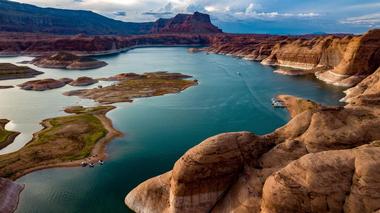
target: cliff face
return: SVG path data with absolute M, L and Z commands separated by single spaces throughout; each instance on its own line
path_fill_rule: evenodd
M 264 65 L 270 65 L 293 68 L 297 70 L 296 74 L 305 74 L 314 73 L 319 79 L 331 84 L 350 87 L 358 83 L 364 78 L 375 71 L 380 64 L 380 30 L 372 30 L 361 36 L 340 35 L 316 36 L 293 36 L 289 37 L 281 36 L 257 35 L 234 36 L 234 35 L 227 36 L 213 37 L 210 47 L 205 50 L 221 54 L 234 55 L 249 60 L 261 61 Z M 287 72 L 292 75 L 292 70 Z M 285 71 L 279 72 L 284 73 Z
M 61 52 L 68 52 L 79 55 L 87 55 L 106 54 L 118 52 L 138 46 L 161 45 L 207 45 L 209 41 L 209 36 L 205 35 L 188 34 L 168 34 L 152 35 L 130 36 L 123 37 L 119 36 L 87 36 L 83 35 L 69 36 L 55 36 L 49 35 L 27 34 L 22 35 L 10 33 L 11 34 L 5 33 L 0 36 L 0 55 L 43 55 Z
M 380 210 L 380 173 L 377 169 L 380 165 L 380 133 L 378 129 L 380 122 L 379 70 L 358 85 L 353 97 L 345 107 L 326 107 L 288 96 L 280 96 L 292 113 L 292 121 L 268 135 L 259 136 L 249 132 L 225 133 L 207 139 L 184 154 L 175 164 L 172 171 L 146 181 L 138 186 L 126 196 L 125 201 L 130 208 L 137 212 L 282 212 L 372 212 Z M 371 101 L 369 106 L 367 101 L 369 97 Z
M 177 14 L 174 18 L 168 19 L 160 19 L 155 22 L 150 32 L 153 33 L 222 33 L 222 31 L 212 24 L 209 15 L 200 13 L 196 11 L 193 15 L 185 14 Z

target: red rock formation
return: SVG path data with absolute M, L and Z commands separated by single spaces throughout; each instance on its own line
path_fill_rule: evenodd
M 130 36 L 86 36 L 82 35 L 74 36 L 62 36 L 50 35 L 26 34 L 0 33 L 0 55 L 37 55 L 37 56 L 53 54 L 59 52 L 69 52 L 78 55 L 90 55 L 107 54 L 119 52 L 127 50 L 131 48 L 142 46 L 175 46 L 208 45 L 210 35 L 199 35 L 193 34 L 189 35 L 185 34 L 168 34 L 152 35 Z
M 198 13 L 200 12 L 196 12 L 192 15 L 186 14 L 179 14 L 174 17 L 169 19 L 165 19 L 161 18 L 155 22 L 151 30 L 151 33 L 194 33 L 198 34 L 203 33 L 222 33 L 222 30 L 219 29 L 211 23 L 210 16 L 206 14 Z

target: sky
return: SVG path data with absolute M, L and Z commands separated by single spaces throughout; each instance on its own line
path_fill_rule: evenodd
M 191 13 L 197 11 L 211 14 L 212 22 L 226 32 L 241 33 L 261 33 L 284 34 L 327 33 L 362 33 L 372 28 L 380 28 L 380 0 L 15 0 L 19 2 L 33 4 L 39 6 L 72 9 L 90 10 L 108 17 L 124 21 L 142 22 L 149 21 L 153 21 L 161 17 L 166 18 L 171 17 L 178 13 Z

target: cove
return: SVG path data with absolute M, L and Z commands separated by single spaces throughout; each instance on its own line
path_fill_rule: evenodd
M 44 77 L 75 77 L 79 76 L 104 77 L 125 72 L 135 72 L 139 73 L 157 71 L 179 72 L 190 75 L 199 80 L 199 85 L 188 89 L 182 93 L 142 99 L 138 99 L 132 103 L 116 104 L 117 108 L 108 114 L 116 128 L 125 133 L 124 137 L 114 140 L 108 147 L 108 158 L 103 166 L 92 168 L 61 168 L 39 171 L 20 178 L 17 182 L 27 184 L 22 194 L 17 212 L 128 212 L 123 200 L 126 194 L 138 184 L 149 178 L 170 170 L 176 160 L 188 149 L 205 139 L 218 133 L 245 130 L 260 134 L 268 133 L 286 123 L 289 118 L 287 112 L 282 109 L 272 109 L 271 98 L 278 94 L 289 94 L 311 99 L 324 104 L 337 105 L 343 94 L 341 89 L 327 85 L 310 77 L 296 77 L 273 74 L 273 68 L 256 63 L 226 56 L 202 53 L 188 54 L 186 48 L 140 48 L 125 53 L 98 58 L 105 61 L 110 65 L 100 69 L 89 71 L 72 71 L 37 69 L 46 72 Z M 59 114 L 59 107 L 79 102 L 80 100 L 58 95 L 65 89 L 39 93 L 31 93 L 37 98 L 45 98 L 50 95 L 56 107 L 50 108 L 47 101 L 44 106 L 52 114 Z M 39 119 L 44 117 L 43 110 L 36 110 Z M 27 98 L 27 93 L 24 93 L 12 98 Z M 8 111 L 1 116 L 11 115 L 12 111 Z M 19 109 L 26 113 L 28 109 Z

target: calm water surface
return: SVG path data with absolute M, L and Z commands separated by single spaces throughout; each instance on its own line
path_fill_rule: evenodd
M 17 212 L 27 213 L 74 212 L 125 212 L 129 211 L 123 202 L 125 195 L 139 183 L 149 178 L 170 170 L 177 159 L 189 148 L 210 136 L 224 132 L 248 130 L 260 134 L 268 133 L 286 123 L 288 116 L 285 110 L 272 108 L 270 99 L 277 94 L 290 94 L 312 99 L 325 104 L 337 105 L 343 91 L 307 77 L 293 77 L 274 74 L 273 69 L 256 63 L 225 56 L 201 53 L 197 54 L 188 54 L 185 48 L 143 48 L 116 55 L 99 57 L 109 63 L 105 68 L 89 71 L 71 71 L 44 69 L 38 69 L 47 72 L 37 78 L 56 77 L 69 77 L 73 78 L 85 75 L 93 77 L 104 77 L 124 72 L 135 72 L 140 73 L 161 70 L 189 74 L 199 80 L 200 84 L 181 93 L 151 98 L 139 99 L 132 103 L 117 104 L 118 108 L 108 113 L 116 128 L 125 133 L 124 137 L 116 139 L 108 146 L 109 157 L 103 166 L 97 166 L 93 169 L 87 168 L 61 168 L 39 171 L 20 178 L 17 182 L 26 184 Z M 3 153 L 16 150 L 31 138 L 31 134 L 41 128 L 38 124 L 41 119 L 63 114 L 62 110 L 65 106 L 82 104 L 93 105 L 91 101 L 81 100 L 75 97 L 65 97 L 60 93 L 74 88 L 67 86 L 59 89 L 42 92 L 23 91 L 16 88 L 0 91 L 0 117 L 13 120 L 6 128 L 24 132 L 13 147 L 8 147 Z M 28 59 L 24 57 L 1 58 L 0 62 L 15 62 Z M 1 85 L 21 83 L 26 80 L 0 81 Z

